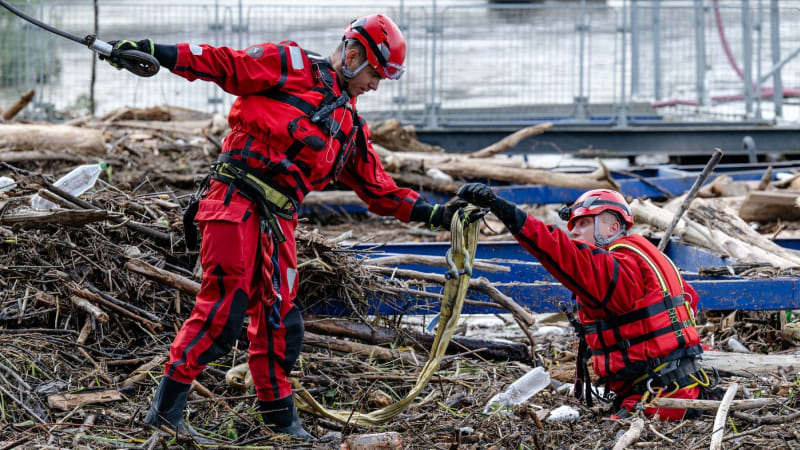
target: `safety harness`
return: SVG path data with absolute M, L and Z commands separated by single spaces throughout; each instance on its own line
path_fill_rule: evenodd
M 245 152 L 233 150 L 219 155 L 217 162 L 212 164 L 210 172 L 193 196 L 184 214 L 183 220 L 186 237 L 186 245 L 189 250 L 195 250 L 197 246 L 197 231 L 194 222 L 201 198 L 206 194 L 211 179 L 225 183 L 229 186 L 223 201 L 228 205 L 236 188 L 246 197 L 258 205 L 262 223 L 261 232 L 266 232 L 269 228 L 276 243 L 284 243 L 286 239 L 275 216 L 291 220 L 296 212 L 297 206 L 294 199 L 271 179 L 277 170 L 286 170 L 285 164 L 279 164 L 263 173 L 245 163 L 250 156 Z M 312 62 L 315 75 L 321 82 L 323 86 L 313 88 L 324 92 L 324 98 L 317 107 L 298 96 L 278 89 L 266 91 L 260 94 L 288 104 L 300 110 L 314 124 L 341 143 L 336 162 L 330 174 L 322 180 L 312 181 L 316 185 L 330 178 L 337 179 L 347 160 L 356 145 L 356 135 L 359 129 L 357 118 L 352 108 L 348 108 L 353 115 L 354 124 L 351 131 L 347 135 L 342 131 L 341 126 L 331 115 L 337 108 L 349 106 L 350 98 L 346 91 L 337 96 L 333 88 L 333 78 L 329 71 L 330 67 L 328 61 L 315 59 Z M 325 146 L 326 142 L 318 142 L 311 136 L 302 141 L 297 141 L 286 151 L 287 163 L 292 164 L 291 159 L 299 150 L 299 146 L 306 145 L 319 149 Z M 289 122 L 287 127 L 290 136 L 294 136 L 301 115 Z M 243 156 L 237 160 L 234 155 Z
M 673 270 L 681 291 L 680 295 L 671 296 L 666 278 L 655 262 L 641 249 L 624 241 L 636 242 L 630 237 L 621 239 L 609 247 L 609 251 L 624 249 L 634 252 L 650 266 L 659 281 L 663 300 L 625 314 L 585 324 L 581 324 L 563 303 L 562 308 L 575 330 L 579 339 L 574 392 L 577 399 L 583 398 L 591 408 L 593 391 L 587 364 L 590 356 L 600 356 L 604 362 L 607 375 L 599 379 L 597 383 L 606 384 L 606 392 L 611 381 L 632 380 L 631 394 L 655 393 L 654 389 L 672 389 L 672 394 L 680 389 L 697 385 L 708 388 L 712 387 L 709 378 L 697 363 L 697 356 L 703 352 L 699 344 L 687 345 L 686 329 L 695 326 L 693 312 L 683 287 L 683 282 L 677 269 L 669 258 L 664 257 Z M 662 357 L 649 357 L 645 360 L 631 360 L 629 349 L 645 342 L 657 340 L 671 333 L 675 335 L 678 347 Z M 633 338 L 623 339 L 621 328 L 644 321 L 642 328 L 649 331 Z M 667 314 L 670 324 L 654 330 L 647 325 L 655 316 Z M 616 353 L 620 355 L 626 366 L 621 370 L 610 375 L 610 360 Z M 607 342 L 608 330 L 613 337 L 613 341 Z M 589 341 L 600 343 L 590 348 Z M 623 398 L 617 398 L 614 404 L 622 402 Z M 685 309 L 685 314 L 679 314 L 680 309 Z M 679 316 L 687 318 L 682 321 Z

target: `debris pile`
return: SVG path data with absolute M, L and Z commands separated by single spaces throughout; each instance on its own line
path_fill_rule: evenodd
M 0 127 L 25 127 L 0 135 L 0 189 L 0 448 L 143 448 L 192 447 L 193 442 L 154 432 L 140 423 L 166 361 L 169 343 L 191 309 L 200 277 L 196 253 L 185 251 L 180 214 L 195 183 L 203 178 L 225 132 L 225 121 L 175 109 L 157 108 L 150 110 L 123 110 L 101 119 L 78 119 L 65 126 L 14 123 Z M 481 336 L 456 335 L 438 373 L 416 404 L 385 426 L 368 428 L 304 416 L 308 430 L 323 439 L 311 444 L 291 442 L 268 431 L 255 413 L 256 398 L 245 382 L 227 383 L 227 370 L 246 362 L 247 337 L 244 331 L 232 354 L 210 365 L 196 382 L 189 400 L 189 422 L 227 447 L 252 448 L 267 446 L 367 448 L 608 448 L 628 442 L 631 447 L 709 447 L 716 413 L 728 409 L 721 439 L 725 446 L 782 447 L 800 445 L 797 393 L 800 385 L 795 316 L 780 313 L 708 312 L 700 321 L 705 343 L 715 349 L 735 351 L 733 341 L 754 353 L 719 353 L 716 364 L 724 376 L 721 386 L 739 385 L 735 399 L 723 408 L 720 402 L 694 406 L 710 412 L 701 419 L 672 424 L 650 420 L 610 421 L 608 404 L 590 409 L 569 395 L 574 365 L 574 334 L 566 322 L 544 323 L 509 300 L 496 296 L 490 282 L 473 284 L 512 314 L 505 328 L 523 327 L 514 342 Z M 398 261 L 364 258 L 337 243 L 342 240 L 368 241 L 370 233 L 390 222 L 369 217 L 363 229 L 350 222 L 333 227 L 303 223 L 297 233 L 301 285 L 298 301 L 305 310 L 306 340 L 295 375 L 307 390 L 328 407 L 366 411 L 393 403 L 411 388 L 430 348 L 431 333 L 404 323 L 405 309 L 383 317 L 368 316 L 366 297 L 380 298 L 392 305 L 398 295 L 416 292 L 430 298 L 431 313 L 437 310 L 435 296 L 421 292 L 424 285 L 443 281 L 443 267 L 424 274 L 393 269 Z M 550 384 L 519 405 L 483 413 L 486 402 L 541 363 L 552 377 Z M 97 186 L 77 198 L 53 186 L 54 181 L 79 164 L 94 164 L 103 160 Z M 412 225 L 396 225 L 393 239 L 435 239 L 429 232 Z M 353 317 L 324 318 L 309 312 L 329 304 L 341 304 Z M 30 210 L 31 197 L 37 194 L 60 207 L 45 211 Z M 555 327 L 566 332 L 534 335 L 535 328 Z M 486 269 L 499 265 L 483 261 Z

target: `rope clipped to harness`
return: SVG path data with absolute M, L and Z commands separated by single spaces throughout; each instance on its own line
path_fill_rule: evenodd
M 360 425 L 379 425 L 387 422 L 398 415 L 408 407 L 423 390 L 437 370 L 453 335 L 465 300 L 470 278 L 471 268 L 476 252 L 479 228 L 477 223 L 469 223 L 469 216 L 475 207 L 471 205 L 454 214 L 451 224 L 451 248 L 449 252 L 448 262 L 450 266 L 449 276 L 446 281 L 437 330 L 432 346 L 429 359 L 422 369 L 414 386 L 406 397 L 393 404 L 378 410 L 367 413 L 331 410 L 318 403 L 309 392 L 302 387 L 298 380 L 291 379 L 295 389 L 294 398 L 296 405 L 300 410 L 343 423 L 350 423 Z

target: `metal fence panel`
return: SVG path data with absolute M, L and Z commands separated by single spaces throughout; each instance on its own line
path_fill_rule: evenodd
M 439 2 L 425 0 L 344 4 L 303 1 L 296 4 L 257 4 L 253 2 L 222 1 L 153 3 L 99 2 L 99 35 L 102 40 L 151 38 L 160 43 L 189 42 L 243 48 L 257 43 L 290 39 L 307 49 L 328 56 L 339 42 L 344 25 L 357 16 L 380 11 L 394 18 L 408 39 L 407 74 L 399 81 L 383 81 L 379 90 L 359 98 L 359 111 L 370 119 L 394 116 L 423 126 L 521 124 L 543 119 L 605 121 L 625 125 L 625 118 L 661 118 L 772 119 L 777 114 L 799 121 L 800 58 L 795 57 L 800 50 L 800 0 L 624 0 L 606 5 L 573 2 L 505 5 L 485 3 Z M 61 110 L 86 111 L 93 55 L 80 45 L 46 33 L 0 10 L 0 103 L 9 104 L 25 89 L 37 88 L 37 96 L 28 116 L 51 117 Z M 226 112 L 234 99 L 210 82 L 189 83 L 164 71 L 152 79 L 142 79 L 99 63 L 95 86 L 97 115 L 122 106 L 174 105 L 212 112 Z M 17 0 L 17 4 L 36 17 L 81 37 L 92 32 L 94 19 L 91 1 Z M 784 98 L 771 96 L 775 78 L 766 76 L 778 61 L 788 58 L 779 74 Z M 774 32 L 771 5 L 779 5 L 779 23 Z M 781 51 L 773 55 L 773 39 Z

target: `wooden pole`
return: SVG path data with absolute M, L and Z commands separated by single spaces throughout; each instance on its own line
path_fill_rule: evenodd
M 703 184 L 707 178 L 714 169 L 721 159 L 723 153 L 719 148 L 715 148 L 715 151 L 708 163 L 698 177 L 685 198 L 680 208 L 673 218 L 672 221 L 665 231 L 664 235 L 659 243 L 658 248 L 661 252 L 664 250 L 675 227 L 696 196 L 699 189 Z

